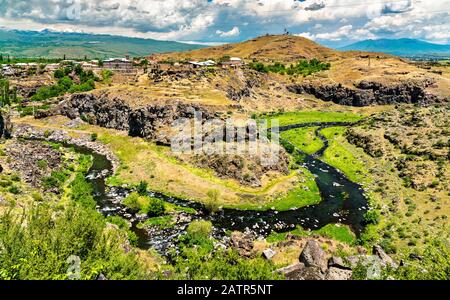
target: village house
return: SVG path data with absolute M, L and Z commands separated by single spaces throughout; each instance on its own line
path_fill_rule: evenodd
M 195 67 L 200 67 L 215 66 L 216 64 L 215 62 L 211 60 L 208 60 L 206 61 L 199 62 L 195 61 L 190 61 L 189 63 Z
M 47 64 L 45 68 L 46 71 L 48 71 L 52 72 L 57 70 L 61 67 L 60 66 L 59 64 Z
M 2 75 L 5 76 L 13 76 L 15 73 L 13 69 L 8 65 L 2 65 L 1 72 Z
M 241 58 L 236 57 L 232 57 L 228 59 L 230 60 L 221 63 L 222 67 L 231 67 L 235 68 L 242 67 L 244 64 Z
M 127 58 L 111 58 L 104 61 L 103 62 L 103 68 L 107 69 L 123 71 L 131 71 L 133 68 L 133 62 Z

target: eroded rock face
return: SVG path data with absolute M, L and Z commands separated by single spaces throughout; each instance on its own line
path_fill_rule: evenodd
M 189 119 L 193 119 L 195 113 L 201 113 L 201 115 L 204 120 L 212 118 L 212 115 L 202 107 L 196 105 L 186 104 L 180 102 L 161 106 L 148 106 L 144 108 L 135 109 L 130 111 L 129 116 L 128 128 L 130 136 L 145 137 L 163 144 L 170 145 L 171 135 L 170 130 L 172 123 L 178 119 L 184 118 Z
M 424 104 L 429 103 L 433 103 L 439 101 L 438 97 L 427 92 L 425 89 L 434 83 L 430 81 L 414 81 L 410 80 L 397 85 L 388 86 L 377 82 L 363 81 L 355 84 L 355 89 L 346 87 L 340 85 L 307 83 L 288 86 L 289 91 L 295 93 L 304 93 L 313 95 L 319 99 L 326 101 L 331 101 L 338 104 L 353 106 L 366 106 L 376 104 L 414 103 Z
M 186 104 L 179 102 L 173 101 L 167 104 L 156 104 L 141 108 L 133 108 L 119 98 L 110 99 L 107 95 L 83 94 L 75 94 L 69 96 L 62 100 L 58 106 L 48 111 L 39 111 L 36 115 L 37 119 L 55 115 L 63 115 L 73 119 L 79 118 L 91 124 L 114 129 L 128 131 L 129 135 L 150 139 L 165 145 L 170 144 L 171 137 L 169 133 L 172 123 L 179 118 L 193 118 L 195 112 L 201 113 L 204 120 L 210 119 L 213 115 L 202 107 L 192 104 Z

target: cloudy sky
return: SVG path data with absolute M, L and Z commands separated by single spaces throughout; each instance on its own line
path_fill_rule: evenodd
M 293 34 L 304 36 L 330 46 L 341 46 L 360 40 L 372 38 L 416 38 L 433 42 L 450 44 L 450 0 L 276 0 L 0 0 L 0 28 L 34 30 L 72 31 L 91 33 L 101 33 L 190 42 L 219 43 L 240 41 L 268 33 L 279 34 L 286 30 Z

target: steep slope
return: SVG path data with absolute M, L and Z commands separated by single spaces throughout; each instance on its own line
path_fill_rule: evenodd
M 239 43 L 212 47 L 181 53 L 169 53 L 162 56 L 165 58 L 188 59 L 219 59 L 224 56 L 233 56 L 251 60 L 253 59 L 261 61 L 276 61 L 289 62 L 296 61 L 300 59 L 308 59 L 317 58 L 322 60 L 326 60 L 338 55 L 338 52 L 320 45 L 312 41 L 302 37 L 283 35 L 267 35 Z

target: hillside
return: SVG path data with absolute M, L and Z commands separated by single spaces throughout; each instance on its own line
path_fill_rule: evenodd
M 0 47 L 2 54 L 10 55 L 18 57 L 36 57 L 59 58 L 65 55 L 72 58 L 88 56 L 88 58 L 99 58 L 123 56 L 127 54 L 131 56 L 141 56 L 155 53 L 177 51 L 184 51 L 201 48 L 201 45 L 192 45 L 169 41 L 161 41 L 149 39 L 130 38 L 121 36 L 103 35 L 98 35 L 79 33 L 64 33 L 45 31 L 38 32 L 34 31 L 0 30 Z
M 246 59 L 253 59 L 261 61 L 280 61 L 287 62 L 296 61 L 300 59 L 309 59 L 316 58 L 326 60 L 337 54 L 336 51 L 320 45 L 312 41 L 302 37 L 283 35 L 267 35 L 239 43 L 210 47 L 182 53 L 169 53 L 162 56 L 169 58 L 186 59 L 219 59 L 224 56 L 234 56 Z
M 416 56 L 441 56 L 450 57 L 450 45 L 444 45 L 436 44 L 414 39 L 381 39 L 377 40 L 369 40 L 361 41 L 341 48 L 339 49 L 344 51 L 353 50 L 377 52 L 382 52 L 395 55 L 411 57 Z

